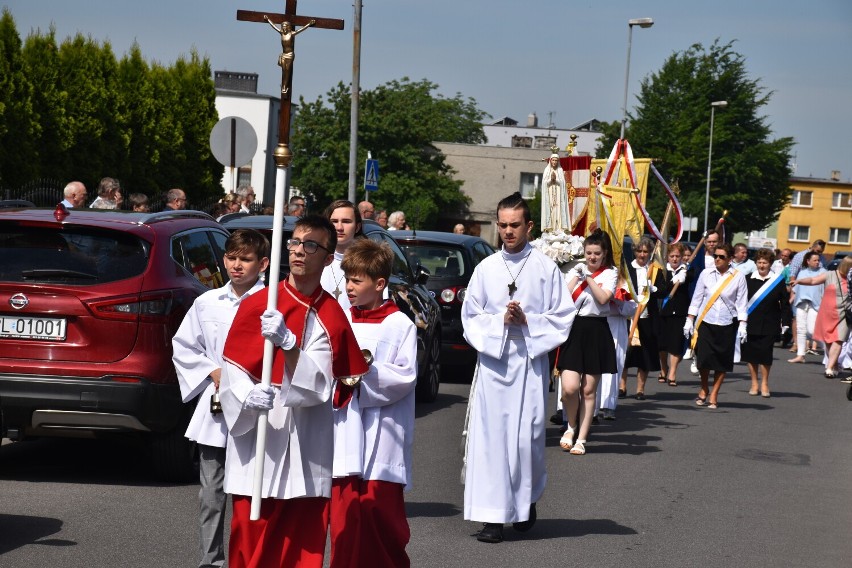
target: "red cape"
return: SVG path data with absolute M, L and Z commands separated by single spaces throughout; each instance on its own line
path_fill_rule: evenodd
M 283 315 L 287 326 L 296 336 L 298 348 L 303 348 L 303 340 L 309 311 L 314 313 L 330 340 L 333 378 L 363 375 L 369 370 L 345 314 L 336 300 L 319 286 L 311 296 L 302 295 L 285 280 L 279 284 L 277 308 Z M 224 347 L 224 359 L 243 370 L 256 382 L 261 381 L 264 339 L 260 332 L 260 318 L 267 305 L 268 288 L 251 295 L 242 301 L 233 322 Z M 285 373 L 285 355 L 281 349 L 275 349 L 273 358 L 272 384 L 280 385 Z

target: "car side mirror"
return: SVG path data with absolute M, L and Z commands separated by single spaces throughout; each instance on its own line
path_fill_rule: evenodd
M 427 269 L 418 263 L 416 269 L 416 282 L 421 285 L 425 285 L 431 275 L 428 269 Z

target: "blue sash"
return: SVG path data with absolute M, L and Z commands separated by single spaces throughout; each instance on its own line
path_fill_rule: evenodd
M 785 280 L 784 270 L 774 274 L 772 278 L 768 279 L 757 291 L 753 297 L 748 301 L 747 308 L 747 313 L 750 315 L 753 311 L 774 289 L 777 285 Z

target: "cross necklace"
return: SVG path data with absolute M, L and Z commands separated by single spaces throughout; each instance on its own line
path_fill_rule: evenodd
M 517 289 L 516 281 L 523 269 L 532 251 L 530 251 L 524 258 L 523 262 L 517 274 L 513 276 L 511 271 L 505 258 L 501 252 L 501 257 L 507 269 L 512 280 L 508 285 L 508 289 L 510 298 L 512 298 L 514 293 Z
M 335 299 L 338 299 L 342 292 L 339 287 L 340 284 L 346 275 L 344 274 L 338 279 L 335 271 L 333 263 L 331 266 L 332 271 L 333 279 L 335 283 L 335 289 L 333 293 Z

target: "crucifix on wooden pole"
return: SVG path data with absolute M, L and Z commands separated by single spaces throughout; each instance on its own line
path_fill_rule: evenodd
M 282 49 L 278 62 L 282 69 L 281 98 L 278 144 L 273 156 L 276 166 L 276 182 L 273 213 L 273 227 L 271 243 L 267 309 L 277 309 L 284 216 L 286 171 L 291 163 L 293 155 L 289 147 L 293 63 L 295 55 L 294 45 L 295 35 L 311 27 L 343 30 L 344 20 L 300 16 L 296 14 L 297 0 L 286 0 L 285 10 L 283 14 L 237 10 L 237 20 L 267 23 L 280 34 Z M 250 520 L 259 520 L 263 489 L 264 457 L 266 453 L 266 435 L 268 423 L 268 411 L 261 411 L 258 416 L 255 456 L 255 466 L 251 504 Z M 268 388 L 271 383 L 273 356 L 275 347 L 271 340 L 265 339 L 264 346 L 261 383 Z
M 310 27 L 343 30 L 345 21 L 338 19 L 309 17 L 296 14 L 297 0 L 286 0 L 284 13 L 270 13 L 242 10 L 237 10 L 237 20 L 264 23 L 271 25 L 281 35 L 282 50 L 278 63 L 282 68 L 281 97 L 281 108 L 279 118 L 279 125 L 278 146 L 274 153 L 274 159 L 277 167 L 288 167 L 292 158 L 292 153 L 289 148 L 289 141 L 291 110 L 292 74 L 295 53 L 294 48 L 295 36 Z

